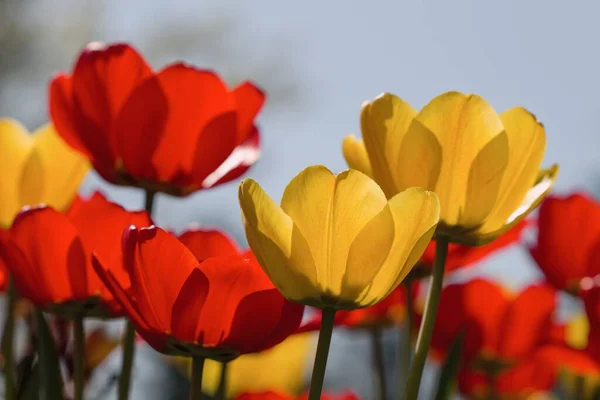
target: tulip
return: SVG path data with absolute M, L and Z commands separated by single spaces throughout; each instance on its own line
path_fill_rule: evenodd
M 276 345 L 296 330 L 302 318 L 303 307 L 287 301 L 276 289 L 252 257 L 236 255 L 218 256 L 199 261 L 189 249 L 174 236 L 155 226 L 140 229 L 132 226 L 124 232 L 122 243 L 124 263 L 128 272 L 130 284 L 125 286 L 110 268 L 106 268 L 97 257 L 93 259 L 95 270 L 123 308 L 141 336 L 156 350 L 166 354 L 192 357 L 192 399 L 200 398 L 200 389 L 203 364 L 205 358 L 228 362 L 242 354 L 257 352 Z
M 50 115 L 59 133 L 68 144 L 89 158 L 97 172 L 106 180 L 115 184 L 141 187 L 150 192 L 165 192 L 179 197 L 235 179 L 245 172 L 259 157 L 259 136 L 254 119 L 264 103 L 264 93 L 250 82 L 245 82 L 230 91 L 217 74 L 208 70 L 201 70 L 184 63 L 172 64 L 155 73 L 138 52 L 127 44 L 106 45 L 91 42 L 80 54 L 70 75 L 61 73 L 52 80 L 49 93 Z
M 324 166 L 313 166 L 305 169 L 292 180 L 285 189 L 280 206 L 276 205 L 255 181 L 247 179 L 240 184 L 239 197 L 246 234 L 249 244 L 263 268 L 280 291 L 290 300 L 323 309 L 323 320 L 312 381 L 310 399 L 317 399 L 321 391 L 327 356 L 336 309 L 354 309 L 370 306 L 382 300 L 397 287 L 421 256 L 435 229 L 439 214 L 438 198 L 432 193 L 418 188 L 411 188 L 388 200 L 380 187 L 366 175 L 356 170 L 346 170 L 336 176 Z
M 564 198 L 551 196 L 541 204 L 538 219 L 538 231 L 537 242 L 530 250 L 531 255 L 550 283 L 559 290 L 563 290 L 575 295 L 579 294 L 581 280 L 586 277 L 592 277 L 600 273 L 600 203 L 582 193 L 576 193 Z
M 539 170 L 545 148 L 545 131 L 534 115 L 523 108 L 516 107 L 499 114 L 480 96 L 449 92 L 436 97 L 419 112 L 395 95 L 385 93 L 363 104 L 361 111 L 361 129 L 363 141 L 351 136 L 344 139 L 343 152 L 349 165 L 373 176 L 389 198 L 411 186 L 417 186 L 433 191 L 439 196 L 441 205 L 440 224 L 437 234 L 449 236 L 451 241 L 474 245 L 480 245 L 491 241 L 517 224 L 542 200 L 553 184 L 558 171 L 556 164 L 547 170 Z
M 70 149 L 58 135 L 52 126 L 48 124 L 41 127 L 31 134 L 19 123 L 10 119 L 0 119 L 0 139 L 1 143 L 0 184 L 2 188 L 2 195 L 0 199 L 0 227 L 6 229 L 10 227 L 13 220 L 23 206 L 44 203 L 60 211 L 65 211 L 69 206 L 75 197 L 78 189 L 89 168 L 88 162 L 76 152 Z

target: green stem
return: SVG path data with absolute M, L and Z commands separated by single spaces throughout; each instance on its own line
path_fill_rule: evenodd
M 202 379 L 204 363 L 205 359 L 202 357 L 193 357 L 192 360 L 191 390 L 190 391 L 190 400 L 202 400 Z
M 336 310 L 332 308 L 324 308 L 322 311 L 322 318 L 321 325 L 312 375 L 308 400 L 319 400 L 321 397 L 325 374 L 327 361 L 332 335 Z
M 228 365 L 230 364 L 227 362 L 222 362 L 221 365 L 221 372 L 219 384 L 215 397 L 216 400 L 226 400 L 227 379 Z
M 151 216 L 152 215 L 155 197 L 156 192 L 155 192 L 148 190 L 145 193 L 145 206 L 144 208 L 147 213 Z
M 122 342 L 123 353 L 121 373 L 119 379 L 118 400 L 127 400 L 129 396 L 130 385 L 135 349 L 135 329 L 129 320 L 127 320 Z
M 405 400 L 417 400 L 422 376 L 430 345 L 434 327 L 443 282 L 445 261 L 448 249 L 449 239 L 445 236 L 441 236 L 437 238 L 436 251 L 431 281 L 422 323 L 418 335 L 415 355 L 408 379 L 407 383 Z
M 372 358 L 373 368 L 376 374 L 377 386 L 377 392 L 376 399 L 385 400 L 387 399 L 387 386 L 386 373 L 383 348 L 381 337 L 381 329 L 375 328 L 370 331 L 371 335 L 372 351 Z
M 85 336 L 83 322 L 83 315 L 77 315 L 74 320 L 74 350 L 73 354 L 74 362 L 74 400 L 82 400 L 83 398 L 85 378 L 84 375 L 85 349 Z
M 401 397 L 406 385 L 407 379 L 409 372 L 413 352 L 412 341 L 413 312 L 414 308 L 411 287 L 411 279 L 407 278 L 403 283 L 405 287 L 405 308 L 406 312 L 403 326 L 404 330 L 404 334 L 398 334 L 399 340 L 398 346 L 400 359 L 399 361 L 398 392 Z
M 6 315 L 4 330 L 2 338 L 2 351 L 4 358 L 4 367 L 3 369 L 5 381 L 5 400 L 15 400 L 17 395 L 15 376 L 14 355 L 14 351 L 13 347 L 14 341 L 15 317 L 16 291 L 12 278 L 9 278 L 7 289 L 6 306 L 5 316 Z

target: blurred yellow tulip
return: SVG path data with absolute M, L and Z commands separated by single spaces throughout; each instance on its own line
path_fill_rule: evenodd
M 416 186 L 433 191 L 439 196 L 441 209 L 439 233 L 449 236 L 452 241 L 472 245 L 480 245 L 491 241 L 518 223 L 534 208 L 538 205 L 552 186 L 558 173 L 558 166 L 539 171 L 546 145 L 544 126 L 525 108 L 516 107 L 499 114 L 480 96 L 449 91 L 433 99 L 419 112 L 393 94 L 385 93 L 363 104 L 361 112 L 362 141 L 351 135 L 345 138 L 342 147 L 344 156 L 349 166 L 360 170 L 374 178 L 389 198 L 410 187 Z
M 49 124 L 43 126 L 31 134 L 19 123 L 11 119 L 0 119 L 0 227 L 8 229 L 16 215 L 23 206 L 43 203 L 62 211 L 68 207 L 76 195 L 78 188 L 89 168 L 87 160 L 69 148 L 57 134 L 53 127 Z
M 405 277 L 423 253 L 435 230 L 440 211 L 438 198 L 434 193 L 418 188 L 410 188 L 387 200 L 381 188 L 366 175 L 356 170 L 346 170 L 336 176 L 324 166 L 313 166 L 307 168 L 294 178 L 286 187 L 279 207 L 254 180 L 246 179 L 239 186 L 239 197 L 246 234 L 250 246 L 264 270 L 280 291 L 290 300 L 320 308 L 353 309 L 375 304 L 387 296 Z

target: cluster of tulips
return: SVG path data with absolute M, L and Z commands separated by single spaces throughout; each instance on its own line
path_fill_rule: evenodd
M 401 399 L 417 400 L 425 362 L 441 362 L 436 398 L 449 398 L 455 388 L 474 398 L 523 399 L 548 392 L 562 375 L 565 387 L 580 398 L 599 396 L 600 326 L 600 248 L 600 204 L 582 194 L 544 200 L 537 220 L 524 218 L 545 199 L 557 176 L 558 166 L 540 169 L 545 149 L 545 131 L 534 115 L 519 106 L 498 114 L 482 97 L 454 92 L 442 93 L 418 112 L 395 95 L 385 93 L 362 105 L 360 116 L 361 140 L 351 135 L 343 141 L 342 152 L 350 168 L 336 175 L 322 165 L 308 166 L 289 182 L 278 204 L 252 178 L 239 182 L 239 204 L 249 249 L 243 250 L 217 230 L 192 229 L 177 235 L 152 224 L 152 210 L 156 193 L 183 196 L 239 179 L 260 157 L 260 141 L 255 119 L 265 100 L 264 92 L 248 81 L 230 90 L 216 73 L 177 62 L 155 73 L 138 52 L 127 44 L 90 44 L 80 53 L 71 73 L 54 76 L 49 87 L 49 124 L 31 135 L 14 120 L 0 121 L 0 191 L 0 248 L 2 285 L 8 297 L 2 348 L 6 399 L 20 399 L 29 382 L 16 364 L 14 342 L 15 320 L 24 315 L 31 329 L 36 355 L 31 363 L 38 374 L 40 394 L 48 399 L 83 398 L 88 371 L 86 362 L 87 342 L 84 319 L 127 318 L 122 338 L 122 369 L 118 385 L 119 400 L 128 399 L 136 342 L 141 339 L 163 354 L 191 360 L 191 399 L 201 399 L 205 361 L 223 364 L 214 398 L 261 399 L 358 399 L 349 392 L 338 397 L 321 393 L 334 326 L 366 330 L 374 340 L 373 372 L 378 378 L 380 400 L 389 397 L 381 346 L 381 328 L 402 323 L 407 339 L 400 348 L 397 387 Z M 237 366 L 249 354 L 279 350 L 297 336 L 320 330 L 309 391 L 297 397 L 274 386 L 263 392 L 228 391 L 232 381 L 264 381 L 260 367 L 242 378 Z M 520 242 L 522 230 L 538 227 L 538 240 L 529 251 L 548 279 L 513 295 L 497 283 L 479 279 L 443 286 L 444 275 L 471 265 L 498 249 Z M 91 165 L 108 182 L 145 191 L 145 209 L 130 212 L 97 193 L 86 199 L 77 196 L 78 187 Z M 584 300 L 590 335 L 582 334 L 576 321 L 558 321 L 556 311 L 558 289 Z M 64 343 L 57 339 L 60 326 L 69 326 L 72 351 L 65 371 Z M 319 309 L 304 323 L 305 305 Z M 23 301 L 33 305 L 23 313 Z M 430 276 L 428 288 L 420 283 Z

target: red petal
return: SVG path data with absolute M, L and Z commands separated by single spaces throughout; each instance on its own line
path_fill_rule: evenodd
M 232 239 L 220 231 L 214 230 L 209 230 L 195 229 L 193 230 L 188 230 L 179 236 L 179 240 L 186 245 L 191 252 L 192 252 L 199 262 L 201 262 L 211 257 L 229 255 L 239 254 L 240 251 Z
M 154 327 L 159 327 L 165 332 L 169 331 L 172 318 L 172 307 L 178 296 L 184 283 L 198 264 L 197 260 L 189 250 L 171 234 L 159 228 L 153 227 L 139 229 L 132 227 L 124 232 L 123 241 L 124 262 L 130 274 L 132 292 L 135 296 L 139 311 L 148 324 Z
M 170 325 L 173 337 L 182 342 L 195 342 L 197 339 L 196 332 L 199 318 L 208 295 L 209 287 L 209 281 L 205 274 L 199 269 L 194 269 L 183 285 L 179 294 L 173 305 Z
M 234 400 L 294 400 L 294 398 L 290 396 L 283 394 L 278 393 L 271 391 L 266 392 L 256 393 L 243 393 L 237 396 Z
M 582 194 L 574 194 L 566 198 L 550 197 L 545 200 L 540 208 L 538 220 L 538 237 L 537 246 L 531 249 L 531 255 L 551 283 L 559 289 L 571 289 L 582 278 L 586 276 L 593 276 L 600 273 L 600 263 L 589 263 L 590 255 L 596 243 L 600 242 L 600 204 Z
M 293 303 L 283 298 L 283 306 L 279 320 L 279 321 L 274 330 L 271 332 L 268 340 L 259 346 L 262 350 L 268 349 L 282 342 L 297 330 L 302 320 L 305 308 L 304 305 Z M 281 294 L 276 290 L 271 293 L 271 297 L 281 297 Z
M 499 352 L 506 359 L 517 359 L 530 353 L 545 340 L 545 336 L 552 324 L 552 318 L 556 305 L 556 293 L 550 286 L 536 285 L 527 288 L 510 304 L 499 326 L 502 331 L 499 336 Z
M 237 106 L 238 124 L 238 138 L 237 143 L 239 144 L 245 141 L 254 127 L 254 119 L 262 107 L 265 101 L 265 95 L 263 91 L 252 83 L 250 82 L 244 82 L 235 88 L 232 93 L 233 93 Z
M 37 283 L 36 287 L 44 286 L 56 303 L 68 300 L 79 300 L 88 298 L 100 290 L 100 285 L 93 286 L 88 278 L 92 273 L 89 257 L 85 252 L 76 229 L 67 217 L 48 207 L 41 207 L 27 210 L 20 213 L 15 220 L 10 232 L 15 242 L 23 252 L 32 267 L 38 271 L 40 279 Z M 15 275 L 21 271 L 13 270 Z

